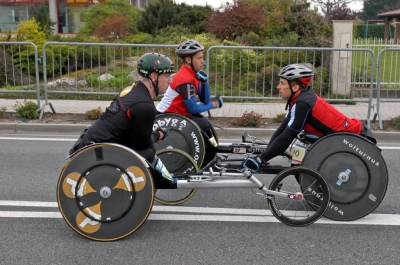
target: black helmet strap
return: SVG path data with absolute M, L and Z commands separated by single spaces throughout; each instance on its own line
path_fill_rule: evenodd
M 154 81 L 150 78 L 151 81 L 157 97 L 159 92 L 158 83 L 158 79 L 160 75 L 160 73 L 157 73 L 157 78 L 155 82 L 152 82 Z
M 189 55 L 191 56 L 187 55 L 189 56 L 185 56 L 185 58 L 188 57 L 190 57 L 191 60 L 190 65 L 194 72 L 197 73 L 197 72 L 194 67 L 193 62 L 193 58 L 194 54 Z M 184 59 L 185 64 L 186 62 L 186 60 Z
M 289 98 L 285 107 L 285 111 L 288 109 L 290 102 L 293 97 L 295 93 L 294 92 L 290 81 L 288 80 L 289 87 L 291 91 L 291 96 Z

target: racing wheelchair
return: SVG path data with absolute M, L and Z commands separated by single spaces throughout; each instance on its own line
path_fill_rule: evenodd
M 331 219 L 339 221 L 352 221 L 366 216 L 378 207 L 386 192 L 388 183 L 388 171 L 380 149 L 370 141 L 362 136 L 350 133 L 338 133 L 319 138 L 314 135 L 308 135 L 304 133 L 300 133 L 292 145 L 291 152 L 282 154 L 291 163 L 287 166 L 264 164 L 260 167 L 258 173 L 263 174 L 278 174 L 282 171 L 299 165 L 313 169 L 321 173 L 329 184 L 331 192 L 331 200 L 327 210 L 324 215 Z M 218 154 L 222 154 L 221 162 L 225 162 L 223 170 L 230 171 L 239 169 L 245 158 L 253 154 L 261 154 L 265 149 L 268 143 L 247 134 L 242 136 L 242 143 L 236 143 L 228 145 L 206 146 L 206 139 L 197 125 L 186 117 L 176 114 L 163 114 L 156 117 L 153 128 L 166 127 L 170 129 L 168 139 L 155 148 L 160 149 L 176 148 L 183 150 L 193 157 L 200 168 L 207 168 L 209 162 Z M 170 205 L 182 203 L 189 199 L 197 190 L 186 190 L 187 193 L 166 190 L 156 191 L 155 200 L 160 203 Z M 230 159 L 232 154 L 241 154 L 242 158 Z
M 211 168 L 207 171 L 199 171 L 198 166 L 191 156 L 178 149 L 162 149 L 157 152 L 155 162 L 150 163 L 130 148 L 118 144 L 106 143 L 85 146 L 69 157 L 59 177 L 57 187 L 57 202 L 63 218 L 74 231 L 87 238 L 98 241 L 112 241 L 121 239 L 135 232 L 147 219 L 152 209 L 155 191 L 168 190 L 211 188 L 249 188 L 258 189 L 266 200 L 270 210 L 276 218 L 287 225 L 296 226 L 305 226 L 313 223 L 322 217 L 328 207 L 330 199 L 329 185 L 321 174 L 314 170 L 301 166 L 286 169 L 275 176 L 270 183 L 268 188 L 248 169 L 244 168 L 234 173 L 229 173 L 222 171 L 216 172 Z M 219 160 L 217 156 L 210 164 L 218 164 Z

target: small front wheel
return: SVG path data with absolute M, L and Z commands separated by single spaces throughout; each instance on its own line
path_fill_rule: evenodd
M 327 209 L 330 199 L 330 193 L 328 184 L 319 172 L 305 167 L 300 166 L 290 168 L 279 173 L 272 181 L 269 187 L 270 190 L 277 192 L 281 192 L 283 196 L 277 195 L 268 196 L 268 203 L 271 211 L 276 218 L 287 225 L 294 226 L 305 226 L 313 223 L 323 216 L 323 215 Z M 313 206 L 309 205 L 310 201 L 313 201 Z M 309 200 L 309 198 L 313 198 L 313 200 Z
M 183 151 L 176 149 L 163 149 L 158 151 L 157 150 L 157 155 L 161 160 L 171 175 L 186 173 L 189 175 L 189 172 L 196 173 L 199 171 L 198 167 L 196 163 L 191 156 Z M 157 189 L 155 195 L 155 201 L 162 204 L 167 205 L 177 205 L 187 201 L 193 196 L 197 189 Z

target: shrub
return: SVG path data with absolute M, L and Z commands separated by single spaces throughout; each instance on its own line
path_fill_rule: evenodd
M 149 34 L 145 33 L 140 33 L 136 34 L 132 34 L 123 39 L 124 43 L 135 44 L 152 44 L 153 42 L 153 36 Z
M 100 116 L 102 114 L 102 110 L 101 107 L 96 108 L 98 109 L 94 109 L 88 110 L 86 112 L 86 118 L 90 120 L 97 120 Z
M 396 129 L 400 129 L 400 116 L 396 116 L 396 117 L 390 119 L 389 121 L 389 125 L 394 127 Z
M 6 107 L 2 107 L 1 109 L 0 107 L 0 118 L 3 117 L 4 117 L 6 111 Z
M 284 113 L 280 113 L 282 114 L 279 114 L 275 117 L 273 118 L 273 122 L 277 123 L 281 123 L 285 120 L 286 114 Z
M 247 111 L 243 113 L 242 117 L 235 119 L 231 122 L 231 125 L 237 127 L 258 127 L 261 125 L 262 119 L 262 115 L 253 111 L 249 112 L 248 113 Z
M 17 101 L 15 105 L 13 107 L 16 112 L 18 117 L 31 119 L 35 119 L 39 118 L 38 107 L 39 106 L 35 103 L 30 101 L 24 100 L 24 102 L 22 103 Z

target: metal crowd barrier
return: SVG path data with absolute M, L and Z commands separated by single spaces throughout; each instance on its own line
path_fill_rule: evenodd
M 113 95 L 117 95 L 120 91 L 137 80 L 136 71 L 137 60 L 145 53 L 152 52 L 161 53 L 168 56 L 176 62 L 177 68 L 179 61 L 174 51 L 177 45 L 137 44 L 94 43 L 65 42 L 48 42 L 43 47 L 43 70 L 47 73 L 44 77 L 44 90 L 45 106 L 49 105 L 54 112 L 53 106 L 48 100 L 48 93 L 69 94 Z M 41 111 L 41 116 L 44 110 L 44 106 Z
M 234 100 L 280 100 L 279 93 L 276 88 L 279 81 L 277 74 L 282 67 L 290 63 L 302 63 L 315 70 L 315 79 L 312 85 L 317 94 L 331 102 L 348 103 L 367 103 L 366 118 L 369 124 L 372 110 L 375 110 L 374 121 L 378 116 L 381 128 L 382 119 L 379 112 L 380 102 L 399 102 L 399 82 L 398 61 L 400 53 L 398 48 L 387 48 L 380 52 L 376 64 L 375 52 L 367 48 L 331 48 L 220 46 L 213 46 L 207 49 L 205 71 L 208 73 L 212 94 L 219 93 L 226 98 Z M 53 112 L 56 112 L 48 99 L 49 94 L 115 95 L 125 87 L 137 80 L 136 71 L 137 60 L 146 52 L 155 52 L 162 53 L 172 58 L 178 70 L 181 62 L 174 52 L 177 45 L 95 43 L 51 42 L 43 44 L 41 57 L 35 44 L 28 42 L 0 42 L 0 59 L 4 61 L 3 79 L 0 67 L 0 93 L 36 93 L 41 120 L 46 105 L 50 106 Z M 44 100 L 44 104 L 40 107 L 40 99 Z M 376 97 L 376 109 L 373 101 Z
M 281 68 L 288 64 L 297 63 L 304 64 L 314 70 L 315 78 L 312 84 L 314 91 L 322 97 L 331 102 L 355 103 L 360 102 L 367 103 L 366 120 L 369 124 L 371 114 L 373 83 L 375 64 L 369 62 L 375 62 L 375 53 L 369 49 L 345 48 L 318 48 L 312 47 L 308 48 L 296 47 L 259 47 L 237 46 L 214 46 L 207 50 L 206 59 L 210 85 L 225 98 L 256 100 L 275 100 L 280 99 L 277 87 L 279 80 L 278 74 Z
M 378 116 L 379 122 L 379 127 L 383 130 L 382 117 L 380 111 L 380 104 L 386 102 L 400 102 L 400 70 L 399 72 L 400 64 L 400 48 L 385 48 L 379 52 L 378 57 L 377 63 L 379 67 L 377 73 L 377 82 L 376 105 L 376 111 L 373 118 L 374 122 Z M 382 63 L 387 60 L 391 65 L 390 69 L 385 69 L 386 63 Z M 383 79 L 386 82 L 382 82 Z
M 8 93 L 6 94 L 15 93 L 35 93 L 37 98 L 38 112 L 40 109 L 40 97 L 39 74 L 39 60 L 37 46 L 31 42 L 0 42 L 0 93 Z

